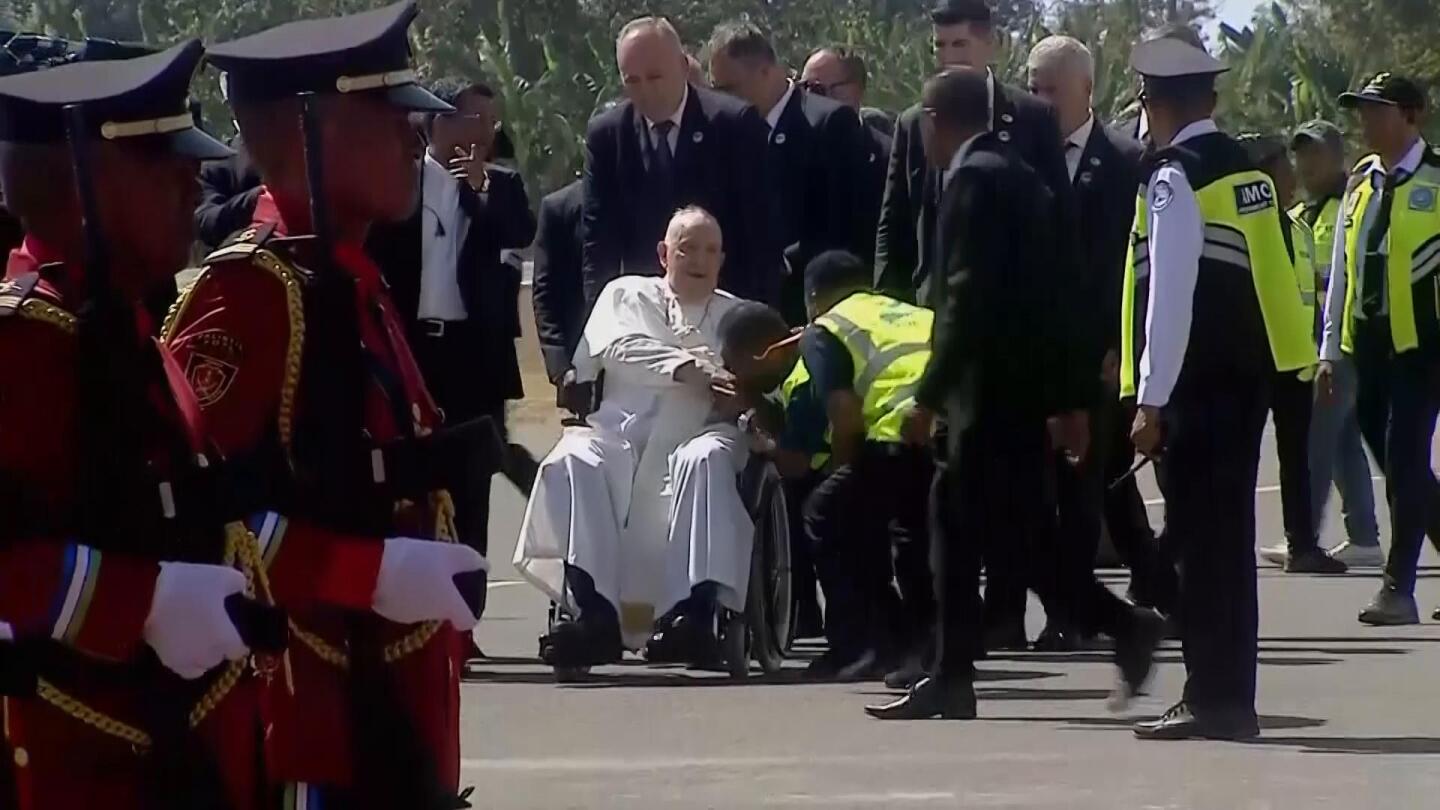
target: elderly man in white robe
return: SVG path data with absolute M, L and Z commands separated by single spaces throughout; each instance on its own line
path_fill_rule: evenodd
M 574 618 L 558 623 L 541 642 L 541 658 L 559 669 L 618 661 L 623 649 L 646 649 L 651 660 L 695 660 L 714 648 L 713 617 L 716 604 L 740 611 L 745 601 L 754 527 L 737 489 L 737 477 L 747 460 L 748 448 L 733 419 L 740 406 L 718 353 L 717 324 L 739 300 L 716 288 L 724 256 L 719 223 L 701 208 L 683 208 L 673 216 L 657 252 L 665 276 L 621 276 L 604 287 L 587 323 L 573 362 L 581 381 L 603 377 L 601 401 L 583 426 L 570 426 L 542 464 L 523 521 L 514 561 L 519 572 Z

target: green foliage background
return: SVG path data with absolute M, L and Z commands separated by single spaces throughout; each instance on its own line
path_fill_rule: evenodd
M 912 103 L 933 63 L 925 0 L 419 0 L 422 14 L 413 34 L 421 73 L 429 77 L 455 75 L 485 79 L 497 88 L 522 169 L 534 190 L 547 191 L 569 182 L 581 167 L 585 121 L 620 92 L 613 60 L 613 37 L 624 22 L 642 14 L 665 14 L 676 24 L 686 42 L 697 51 L 716 23 L 745 16 L 771 32 L 782 58 L 797 71 L 809 51 L 823 44 L 841 44 L 865 54 L 872 77 L 867 103 L 897 112 Z M 1279 132 L 1318 115 L 1346 124 L 1335 97 L 1379 69 L 1394 69 L 1417 78 L 1440 104 L 1440 17 L 1433 0 L 1277 0 L 1241 30 L 1222 25 L 1211 46 L 1233 67 L 1223 82 L 1221 116 L 1227 128 Z M 381 5 L 381 0 L 0 0 L 0 13 L 20 28 L 70 36 L 88 35 L 164 44 L 192 35 L 214 43 L 293 19 L 354 11 Z M 1000 0 L 994 4 L 1003 29 L 998 73 L 1012 81 L 1021 81 L 1027 48 L 1045 34 L 1063 31 L 1091 46 L 1097 61 L 1096 105 L 1103 115 L 1119 116 L 1133 103 L 1134 81 L 1126 67 L 1130 48 L 1144 30 L 1169 21 L 1205 24 L 1213 17 L 1209 0 Z M 229 121 L 212 74 L 195 88 L 211 128 L 227 132 Z

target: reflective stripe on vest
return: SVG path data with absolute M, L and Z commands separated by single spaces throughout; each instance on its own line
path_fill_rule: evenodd
M 1396 353 L 1420 348 L 1415 314 L 1416 300 L 1425 305 L 1440 307 L 1440 283 L 1432 277 L 1440 265 L 1440 169 L 1423 161 L 1416 173 L 1395 187 L 1388 232 L 1385 281 L 1391 337 Z M 1345 200 L 1346 254 L 1346 293 L 1343 312 L 1341 342 L 1344 352 L 1352 353 L 1357 284 L 1365 247 L 1360 242 L 1363 221 L 1376 192 L 1367 175 L 1379 165 L 1379 156 L 1371 156 L 1359 161 L 1352 175 L 1352 188 Z M 1427 297 L 1417 299 L 1415 286 L 1428 279 L 1428 285 L 1421 288 Z
M 1294 268 L 1274 204 L 1242 214 L 1237 200 L 1243 187 L 1265 185 L 1273 201 L 1275 192 L 1268 175 L 1252 170 L 1231 174 L 1194 191 L 1205 230 L 1201 258 L 1251 273 L 1275 366 L 1280 371 L 1301 370 L 1317 363 L 1315 343 Z M 1121 327 L 1121 397 L 1135 396 L 1138 389 L 1137 363 L 1135 344 L 1137 286 L 1151 272 L 1151 262 L 1148 241 L 1148 202 L 1143 192 L 1139 195 L 1122 290 Z
M 874 293 L 857 293 L 847 298 L 816 320 L 816 324 L 836 337 L 850 352 L 855 372 L 854 390 L 862 401 L 862 412 L 869 439 L 880 441 L 899 441 L 904 413 L 913 402 L 919 383 L 930 357 L 933 314 L 929 310 Z

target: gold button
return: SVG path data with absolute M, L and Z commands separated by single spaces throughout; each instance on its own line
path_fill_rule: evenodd
M 15 765 L 22 768 L 27 767 L 29 760 L 28 752 L 23 746 L 15 749 L 13 757 Z

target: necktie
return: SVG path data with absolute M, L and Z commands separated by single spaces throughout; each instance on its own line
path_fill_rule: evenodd
M 654 138 L 654 171 L 663 177 L 669 177 L 673 169 L 674 155 L 670 144 L 669 135 L 675 126 L 673 121 L 666 120 L 656 123 L 651 127 Z
M 1395 189 L 1401 180 L 1398 171 L 1386 175 L 1374 221 L 1368 235 L 1362 270 L 1362 290 L 1361 313 L 1368 318 L 1379 317 L 1384 310 L 1387 256 L 1381 250 L 1389 229 Z
M 1074 181 L 1076 177 L 1080 159 L 1079 153 L 1081 148 L 1079 144 L 1073 141 L 1067 141 L 1066 146 L 1066 160 L 1072 182 Z

